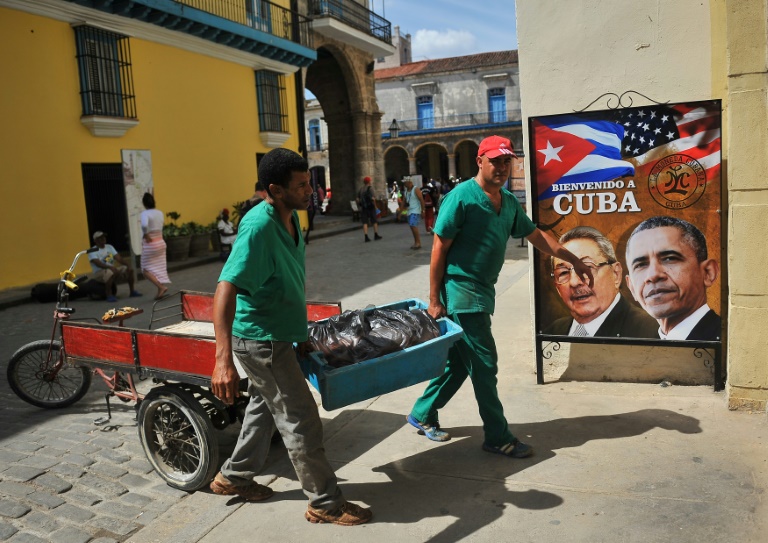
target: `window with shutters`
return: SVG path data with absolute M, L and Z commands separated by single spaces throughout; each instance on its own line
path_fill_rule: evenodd
M 489 122 L 494 123 L 507 122 L 506 99 L 506 93 L 505 88 L 493 88 L 488 90 Z
M 84 116 L 103 116 L 136 119 L 135 96 L 133 90 L 129 37 L 108 31 L 83 25 L 75 27 L 76 48 L 79 70 L 81 102 Z
M 259 125 L 261 132 L 287 132 L 287 110 L 285 81 L 283 75 L 270 71 L 262 70 L 255 72 L 258 110 Z

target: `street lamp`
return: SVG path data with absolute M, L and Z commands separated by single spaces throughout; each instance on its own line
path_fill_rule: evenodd
M 399 137 L 400 127 L 397 122 L 394 118 L 391 124 L 390 123 L 389 130 L 390 138 L 393 139 Z

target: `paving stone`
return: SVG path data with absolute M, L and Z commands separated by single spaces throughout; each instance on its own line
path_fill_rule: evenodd
M 18 518 L 23 516 L 29 512 L 31 508 L 16 501 L 4 499 L 0 499 L 0 515 L 10 518 Z
M 86 473 L 80 480 L 83 487 L 103 497 L 115 497 L 128 492 L 128 489 L 116 482 L 109 481 L 94 474 Z
M 99 537 L 99 538 L 91 540 L 90 543 L 119 543 L 118 541 L 112 538 L 106 537 Z
M 28 457 L 29 455 L 14 451 L 0 450 L 0 464 L 5 465 L 9 465 L 16 462 Z
M 22 452 L 34 452 L 44 447 L 42 445 L 36 442 L 14 441 L 6 444 L 5 445 L 6 448 L 12 450 Z
M 154 469 L 142 454 L 142 457 L 134 458 L 128 462 L 123 465 L 131 471 L 142 474 L 146 474 L 154 471 Z
M 69 451 L 79 443 L 55 437 L 47 437 L 40 442 L 47 447 L 51 447 L 67 451 Z
M 0 484 L 0 494 L 15 497 L 23 497 L 34 492 L 35 491 L 34 487 L 26 484 L 9 481 L 2 481 Z
M 138 475 L 132 474 L 128 474 L 120 478 L 120 482 L 126 486 L 130 489 L 141 488 L 149 485 L 154 482 L 147 479 Z
M 181 490 L 171 487 L 165 483 L 162 483 L 151 487 L 151 490 L 160 494 L 177 498 L 179 498 L 189 495 L 186 491 Z
M 33 511 L 24 517 L 24 522 L 25 526 L 30 527 L 34 531 L 42 533 L 49 533 L 57 530 L 60 526 L 59 522 L 51 515 L 37 511 Z
M 19 464 L 30 467 L 34 467 L 46 470 L 54 466 L 60 462 L 60 459 L 51 457 L 41 456 L 31 456 L 24 459 Z
M 75 479 L 79 478 L 86 472 L 86 468 L 72 464 L 66 463 L 59 463 L 51 468 L 49 472 L 68 477 L 68 478 Z
M 50 513 L 58 518 L 65 519 L 77 524 L 82 524 L 94 517 L 95 513 L 90 510 L 81 508 L 71 504 L 65 503 Z
M 9 479 L 24 482 L 31 480 L 45 473 L 43 469 L 22 466 L 18 465 L 13 465 L 1 473 L 4 479 Z
M 89 443 L 79 443 L 72 447 L 69 451 L 73 454 L 78 454 L 88 456 L 94 455 L 96 453 L 101 450 L 101 447 L 98 447 Z
M 67 501 L 73 501 L 86 506 L 92 506 L 103 501 L 103 497 L 97 495 L 78 488 L 74 488 L 65 494 Z
M 49 541 L 28 533 L 20 532 L 15 535 L 12 543 L 49 543 Z
M 72 484 L 52 473 L 47 473 L 38 477 L 34 481 L 35 484 L 54 491 L 59 494 L 67 491 L 72 488 Z
M 62 460 L 64 462 L 76 465 L 86 467 L 92 465 L 96 461 L 89 457 L 82 454 L 74 454 L 70 453 L 63 457 Z
M 83 432 L 72 428 L 73 425 L 69 425 L 64 429 L 48 430 L 45 435 L 49 438 L 57 438 L 76 443 L 87 441 L 87 432 Z
M 143 526 L 147 526 L 157 519 L 163 512 L 157 511 L 142 511 L 135 519 L 135 521 Z
M 48 447 L 46 446 L 36 452 L 37 455 L 44 455 L 58 458 L 62 457 L 67 454 L 68 451 L 66 450 L 53 447 Z
M 17 528 L 10 524 L 0 521 L 0 541 L 4 541 L 14 535 L 18 530 Z
M 139 525 L 132 522 L 122 520 L 108 517 L 96 517 L 90 521 L 89 525 L 106 530 L 119 536 L 124 536 L 139 528 Z
M 130 492 L 120 497 L 120 500 L 126 503 L 140 507 L 143 507 L 155 501 L 153 498 L 140 494 L 134 492 Z
M 131 457 L 123 453 L 110 449 L 103 449 L 95 454 L 98 457 L 104 458 L 118 464 L 124 463 L 130 461 Z
M 92 538 L 91 534 L 72 526 L 65 526 L 51 535 L 52 539 L 55 543 L 86 543 Z
M 26 497 L 27 500 L 44 507 L 48 509 L 52 509 L 58 507 L 66 501 L 58 495 L 53 494 L 43 491 L 36 491 Z
M 90 466 L 89 466 L 87 471 L 90 473 L 94 473 L 101 476 L 118 479 L 129 472 L 122 467 L 111 464 L 103 463 L 96 463 Z
M 116 437 L 110 436 L 103 436 L 103 435 L 90 440 L 89 443 L 98 447 L 105 449 L 105 448 L 114 449 L 119 447 L 123 445 L 124 440 Z
M 129 520 L 132 520 L 139 516 L 142 512 L 142 508 L 140 507 L 114 501 L 107 502 L 103 502 L 95 507 L 94 508 L 100 515 L 104 515 L 121 518 Z

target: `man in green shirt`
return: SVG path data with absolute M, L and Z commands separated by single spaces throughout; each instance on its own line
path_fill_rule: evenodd
M 499 136 L 491 136 L 481 142 L 476 160 L 479 170 L 477 176 L 460 184 L 444 197 L 435 227 L 430 269 L 430 296 L 428 312 L 435 318 L 447 316 L 463 328 L 465 336 L 450 349 L 445 372 L 431 381 L 406 418 L 408 422 L 433 441 L 447 441 L 451 436 L 439 427 L 438 410 L 444 407 L 469 376 L 471 380 L 484 428 L 483 450 L 517 458 L 529 456 L 533 451 L 532 447 L 519 441 L 510 431 L 497 391 L 498 356 L 491 330 L 491 317 L 495 308 L 495 284 L 502 266 L 509 237 L 525 237 L 536 249 L 572 264 L 576 273 L 591 287 L 593 278 L 590 268 L 550 236 L 538 229 L 526 215 L 514 195 L 503 187 L 509 177 L 514 155 L 510 140 Z
M 239 393 L 239 376 L 234 363 L 233 351 L 249 379 L 249 402 L 246 408 L 241 432 L 233 452 L 211 484 L 214 494 L 237 495 L 248 501 L 260 501 L 270 498 L 274 491 L 253 481 L 265 463 L 274 429 L 279 431 L 309 503 L 305 516 L 309 522 L 354 525 L 367 522 L 372 516 L 370 510 L 346 501 L 337 485 L 337 478 L 325 455 L 323 444 L 323 430 L 317 407 L 301 372 L 293 345 L 307 341 L 307 315 L 305 295 L 305 249 L 296 210 L 306 209 L 312 193 L 307 161 L 293 151 L 280 148 L 268 152 L 259 163 L 258 173 L 267 193 L 267 201 L 252 209 L 241 221 L 237 238 L 220 276 L 214 299 L 213 319 L 216 339 L 216 361 L 211 382 L 212 393 L 228 405 L 232 405 Z

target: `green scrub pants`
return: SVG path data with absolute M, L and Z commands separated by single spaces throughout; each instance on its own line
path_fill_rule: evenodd
M 416 402 L 412 410 L 411 415 L 425 424 L 438 424 L 438 410 L 444 407 L 460 388 L 468 376 L 471 380 L 483 425 L 485 444 L 492 446 L 500 446 L 511 442 L 515 439 L 509 429 L 497 391 L 498 357 L 494 339 L 491 332 L 491 316 L 486 313 L 458 313 L 447 316 L 453 321 L 461 326 L 465 335 L 449 350 L 447 364 L 443 374 L 430 382 L 423 394 Z

